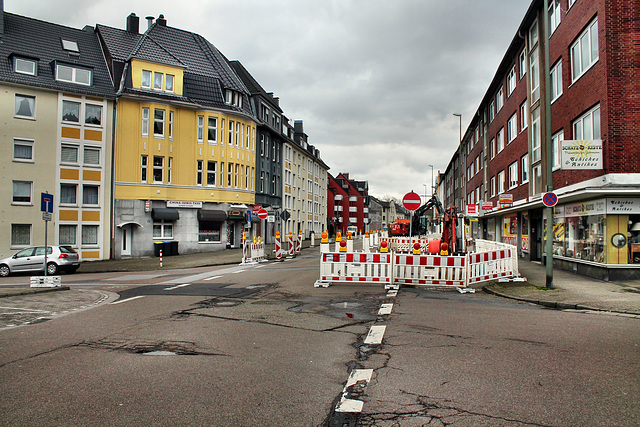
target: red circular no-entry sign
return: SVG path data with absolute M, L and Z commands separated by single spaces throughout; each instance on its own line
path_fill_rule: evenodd
M 404 196 L 402 201 L 403 205 L 407 210 L 412 211 L 413 211 L 419 208 L 421 204 L 421 196 L 416 193 L 412 191 L 411 191 Z
M 268 213 L 265 209 L 261 209 L 257 212 L 258 218 L 263 220 L 267 218 L 268 214 Z

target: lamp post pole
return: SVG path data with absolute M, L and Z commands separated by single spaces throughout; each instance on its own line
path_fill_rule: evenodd
M 544 19 L 544 67 L 545 89 L 545 134 L 544 139 L 546 147 L 545 171 L 546 181 L 546 192 L 553 192 L 552 168 L 553 166 L 552 156 L 553 156 L 551 140 L 551 96 L 549 40 L 550 34 L 549 23 L 549 19 Z M 550 289 L 554 289 L 553 280 L 553 231 L 554 211 L 554 207 L 547 207 L 546 210 L 547 223 L 545 253 L 546 251 L 546 288 Z M 548 11 L 548 0 L 544 0 L 543 5 L 543 11 Z

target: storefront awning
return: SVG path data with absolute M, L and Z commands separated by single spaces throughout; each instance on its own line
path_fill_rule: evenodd
M 199 221 L 225 221 L 227 218 L 227 212 L 220 210 L 210 210 L 200 209 L 197 213 L 197 217 Z
M 171 208 L 153 208 L 151 214 L 153 220 L 159 220 L 174 221 L 179 219 L 179 213 L 177 209 Z
M 139 223 L 134 221 L 125 221 L 127 222 L 123 222 L 117 225 L 117 228 L 122 228 L 125 226 L 130 225 L 134 225 L 140 228 L 144 227 Z

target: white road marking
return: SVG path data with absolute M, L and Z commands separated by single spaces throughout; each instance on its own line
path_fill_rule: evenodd
M 145 297 L 142 294 L 141 296 L 137 296 L 122 300 L 117 301 L 110 304 L 111 305 L 119 304 L 122 303 L 131 301 L 137 299 Z
M 397 290 L 391 290 L 387 293 L 387 297 L 396 297 L 398 292 Z
M 206 281 L 214 280 L 223 277 L 220 275 L 216 275 L 218 276 L 214 276 L 204 279 Z
M 391 314 L 393 306 L 393 303 L 384 303 L 386 304 L 381 304 L 381 306 L 378 312 L 378 315 L 386 315 Z
M 188 283 L 184 284 L 178 285 L 171 287 L 163 289 L 168 291 L 170 290 L 173 290 L 184 287 L 191 285 L 191 283 Z
M 373 371 L 373 369 L 354 369 L 351 373 L 343 390 L 342 396 L 340 401 L 337 405 L 335 411 L 338 412 L 361 412 L 363 407 L 363 402 L 355 399 L 347 399 L 347 389 L 359 382 L 363 381 L 365 386 L 370 382 Z
M 234 271 L 233 274 L 237 274 L 245 271 L 247 270 L 237 270 L 239 271 Z
M 364 344 L 381 344 L 386 329 L 386 325 L 373 325 L 370 329 L 368 334 L 364 341 Z

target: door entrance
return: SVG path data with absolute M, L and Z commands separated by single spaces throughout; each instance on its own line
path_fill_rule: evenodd
M 127 225 L 122 227 L 122 239 L 121 256 L 126 257 L 131 257 L 131 251 L 132 229 L 132 225 Z

